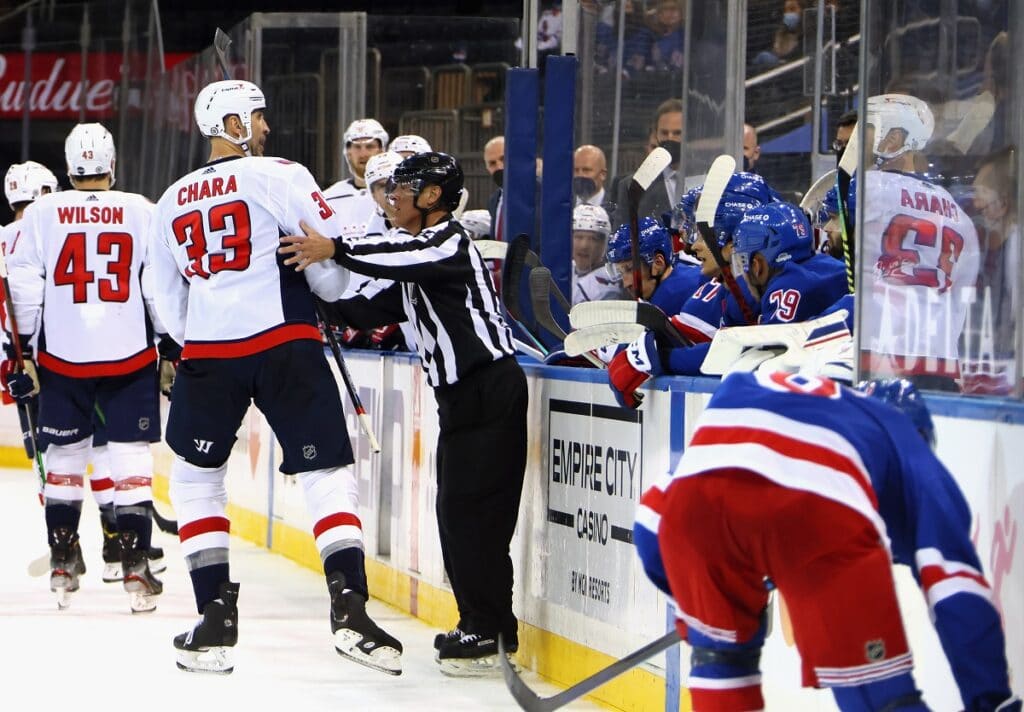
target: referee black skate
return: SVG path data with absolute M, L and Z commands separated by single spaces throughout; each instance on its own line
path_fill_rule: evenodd
M 512 610 L 513 569 L 508 549 L 517 519 L 526 462 L 526 417 L 528 393 L 524 374 L 515 358 L 511 332 L 503 319 L 488 268 L 463 227 L 452 216 L 463 190 L 463 172 L 454 158 L 444 153 L 428 152 L 408 157 L 398 166 L 388 184 L 388 218 L 393 227 L 384 237 L 351 242 L 343 238 L 328 239 L 304 225 L 306 236 L 283 237 L 281 251 L 299 271 L 320 260 L 332 259 L 356 273 L 394 280 L 394 286 L 356 307 L 343 300 L 326 306 L 329 318 L 362 329 L 393 323 L 402 313 L 414 328 L 421 363 L 436 394 L 440 429 L 437 451 L 437 514 L 444 563 L 461 616 L 453 630 L 436 637 L 437 659 L 443 673 L 457 677 L 497 673 L 497 635 L 502 634 L 510 651 L 518 650 L 517 621 Z

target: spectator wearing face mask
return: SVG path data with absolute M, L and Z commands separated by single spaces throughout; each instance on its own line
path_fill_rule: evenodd
M 660 177 L 656 178 L 642 197 L 639 204 L 639 216 L 659 219 L 662 214 L 671 210 L 682 187 L 678 173 L 683 131 L 683 111 L 681 99 L 668 99 L 657 108 L 652 125 L 652 133 L 659 146 L 667 149 L 672 158 L 670 165 L 665 169 Z M 616 229 L 629 221 L 628 192 L 631 176 L 626 176 L 619 182 L 612 224 L 612 228 Z
M 785 0 L 783 4 L 782 22 L 774 33 L 771 48 L 760 52 L 755 58 L 753 63 L 758 70 L 764 70 L 798 58 L 802 51 L 802 5 L 801 0 Z
M 578 147 L 574 154 L 574 167 L 573 192 L 576 206 L 586 204 L 604 208 L 609 214 L 615 207 L 605 186 L 608 174 L 605 153 L 598 147 L 590 144 Z

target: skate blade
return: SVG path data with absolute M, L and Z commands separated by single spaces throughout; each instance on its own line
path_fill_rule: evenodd
M 502 677 L 503 673 L 497 655 L 476 658 L 442 659 L 437 660 L 440 666 L 441 673 L 449 677 L 459 677 L 463 678 L 478 677 Z M 520 669 L 510 654 L 507 658 L 517 673 Z
M 390 646 L 382 646 L 375 649 L 368 655 L 358 648 L 358 643 L 362 641 L 363 635 L 348 629 L 341 629 L 334 633 L 336 651 L 341 656 L 375 670 L 397 676 L 402 674 L 401 661 L 401 652 Z
M 120 564 L 110 563 L 105 563 L 102 575 L 102 581 L 108 583 L 121 582 L 123 579 L 122 569 Z
M 133 614 L 149 613 L 155 611 L 157 607 L 156 600 L 157 594 L 151 594 L 134 591 L 130 593 L 130 607 Z
M 229 646 L 216 646 L 207 649 L 198 651 L 178 650 L 176 664 L 178 668 L 187 672 L 218 674 L 226 675 L 232 673 L 234 667 L 233 660 L 233 648 Z

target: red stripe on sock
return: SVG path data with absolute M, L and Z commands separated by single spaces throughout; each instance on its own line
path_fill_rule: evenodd
M 318 537 L 323 533 L 328 530 L 335 527 L 348 525 L 357 527 L 361 529 L 361 523 L 358 517 L 354 514 L 343 512 L 339 512 L 327 516 L 316 522 L 313 529 L 314 537 Z
M 116 491 L 122 491 L 134 489 L 142 487 L 150 487 L 152 482 L 152 477 L 136 476 L 131 476 L 131 477 L 120 479 L 115 485 Z
M 764 703 L 760 685 L 737 688 L 712 690 L 712 689 L 690 688 L 692 707 L 693 712 L 733 712 L 743 710 L 764 710 Z
M 65 486 L 84 487 L 84 475 L 62 474 L 47 472 L 46 479 L 47 484 Z
M 230 521 L 225 517 L 208 517 L 184 524 L 179 526 L 179 540 L 183 542 L 193 537 L 203 534 L 213 532 L 222 532 L 229 533 L 230 529 Z
M 90 486 L 92 491 L 97 492 L 110 489 L 114 487 L 114 481 L 110 478 L 90 479 Z

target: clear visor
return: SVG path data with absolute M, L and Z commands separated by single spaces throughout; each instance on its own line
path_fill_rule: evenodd
M 422 179 L 396 179 L 393 175 L 387 179 L 385 186 L 385 191 L 387 199 L 393 204 L 395 199 L 398 195 L 403 193 L 408 195 L 415 196 L 422 190 L 424 183 Z

